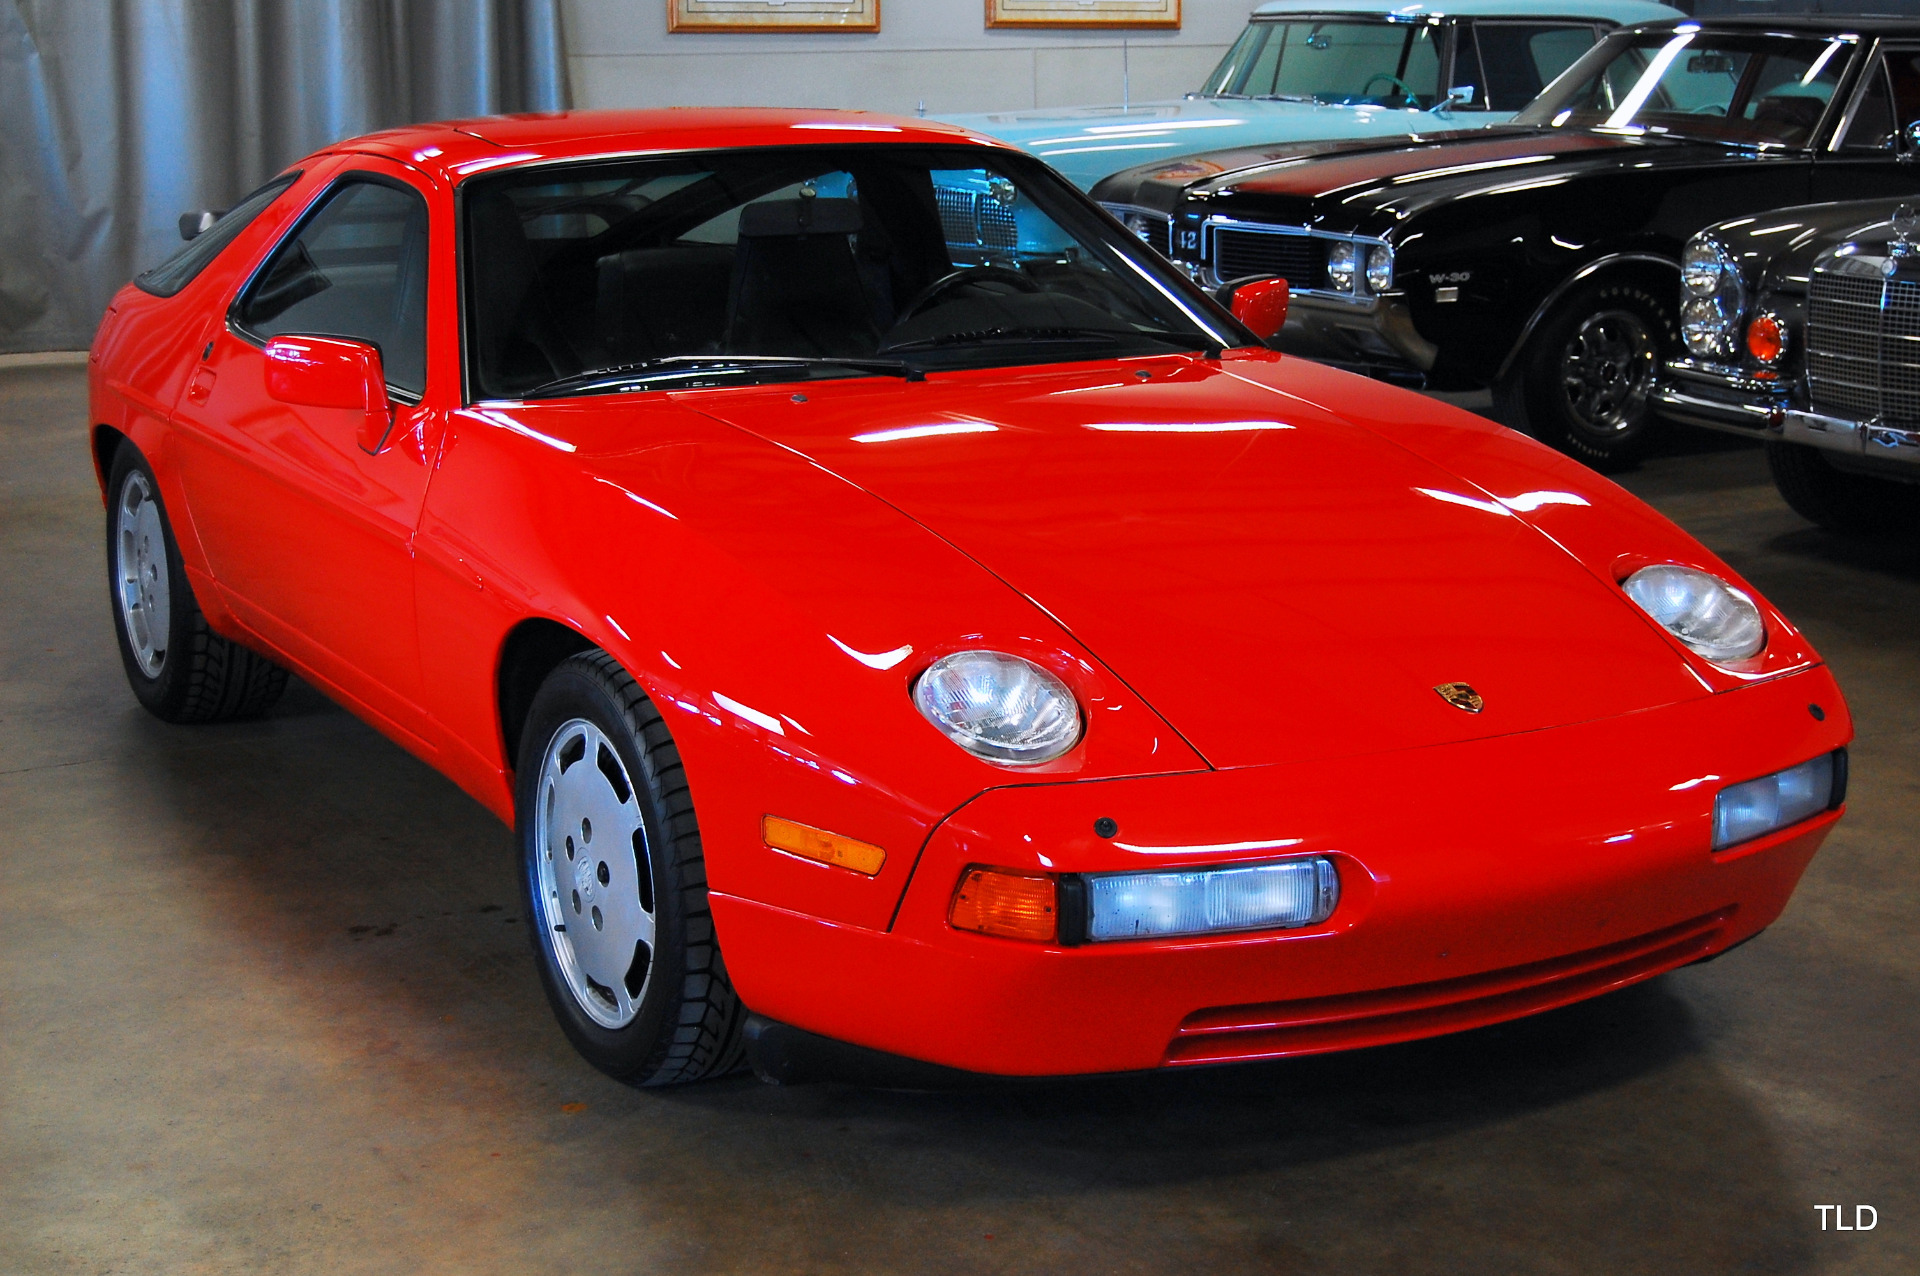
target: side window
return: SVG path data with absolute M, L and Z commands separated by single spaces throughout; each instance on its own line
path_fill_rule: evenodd
M 135 284 L 143 290 L 165 298 L 177 294 L 211 263 L 252 221 L 298 179 L 296 172 L 282 176 L 259 188 L 223 214 L 209 227 L 159 265 L 136 277 Z
M 1900 147 L 1900 136 L 1908 126 L 1920 119 L 1920 50 L 1898 49 L 1887 51 L 1871 72 L 1842 143 L 1847 150 L 1894 150 Z
M 1473 24 L 1471 31 L 1482 79 L 1475 81 L 1469 77 L 1464 56 L 1469 43 L 1463 32 L 1462 57 L 1456 60 L 1455 83 L 1480 85 L 1475 104 L 1497 111 L 1514 112 L 1529 104 L 1551 81 L 1594 45 L 1596 34 L 1591 24 L 1559 25 L 1481 21 Z
M 378 347 L 390 389 L 417 398 L 425 387 L 427 207 L 419 193 L 394 185 L 349 176 L 328 193 L 297 235 L 282 244 L 236 306 L 236 323 L 261 338 L 295 334 L 338 337 L 368 342 Z

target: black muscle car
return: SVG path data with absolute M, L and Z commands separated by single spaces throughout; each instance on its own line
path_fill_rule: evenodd
M 1681 343 L 1675 300 L 1684 243 L 1703 226 L 1735 216 L 1819 201 L 1920 193 L 1920 165 L 1905 126 L 1920 118 L 1920 22 L 1812 15 L 1689 22 L 1616 31 L 1577 61 L 1505 128 L 1386 143 L 1357 142 L 1212 153 L 1125 171 L 1096 186 L 1094 196 L 1135 225 L 1166 217 L 1170 255 L 1214 287 L 1261 275 L 1285 275 L 1294 297 L 1280 348 L 1435 389 L 1495 388 L 1502 415 L 1566 451 L 1598 464 L 1628 458 L 1643 442 L 1653 418 L 1653 380 Z
M 1686 354 L 1667 363 L 1656 397 L 1666 415 L 1767 442 L 1769 465 L 1781 494 L 1797 513 L 1833 530 L 1910 540 L 1920 534 L 1920 207 L 1893 199 L 1816 205 L 1729 220 L 1693 236 L 1683 254 L 1679 306 Z

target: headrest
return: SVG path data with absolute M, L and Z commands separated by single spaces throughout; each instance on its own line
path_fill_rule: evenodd
M 739 238 L 782 237 L 815 234 L 851 234 L 860 231 L 862 223 L 858 202 L 852 199 L 815 197 L 755 202 L 743 206 L 738 231 Z

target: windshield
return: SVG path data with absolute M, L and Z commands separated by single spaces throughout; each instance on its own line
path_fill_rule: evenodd
M 1642 33 L 1611 38 L 1581 60 L 1516 117 L 1516 124 L 1674 134 L 1739 145 L 1807 146 L 1847 66 L 1850 41 L 1770 35 L 1686 31 Z
M 1431 23 L 1354 19 L 1302 19 L 1287 22 L 1251 22 L 1201 89 L 1201 96 L 1272 98 L 1344 105 L 1371 105 L 1425 109 L 1435 104 L 1439 80 L 1441 27 Z
M 977 146 L 868 146 L 744 150 L 543 167 L 474 179 L 463 188 L 469 377 L 475 397 L 509 398 L 815 376 L 840 376 L 1217 348 L 1253 342 L 1218 306 L 1036 160 Z

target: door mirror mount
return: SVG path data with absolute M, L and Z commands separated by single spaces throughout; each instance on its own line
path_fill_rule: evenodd
M 376 455 L 384 449 L 395 418 L 388 399 L 380 351 L 371 343 L 320 336 L 285 336 L 272 338 L 265 347 L 267 392 L 273 399 L 290 405 L 342 409 L 359 413 L 355 440 L 364 451 Z
M 1244 280 L 1222 287 L 1217 295 L 1230 309 L 1234 317 L 1254 332 L 1262 342 L 1270 343 L 1284 327 L 1290 298 L 1290 286 L 1285 278 L 1275 276 Z

